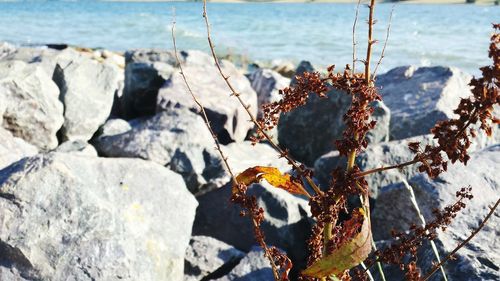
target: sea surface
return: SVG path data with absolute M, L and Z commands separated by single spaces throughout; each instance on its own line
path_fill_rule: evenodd
M 202 14 L 202 2 L 106 2 L 82 1 L 0 1 L 0 41 L 6 41 L 18 45 L 33 45 L 49 43 L 65 43 L 95 48 L 100 47 L 120 51 L 137 48 L 172 48 L 170 29 L 172 25 L 173 9 L 175 11 L 178 47 L 182 49 L 196 49 L 207 50 L 206 32 Z M 346 63 L 352 63 L 352 30 L 356 4 L 297 3 L 251 3 L 243 4 L 209 3 L 208 10 L 212 26 L 212 35 L 219 53 L 242 55 L 252 61 L 269 61 L 275 59 L 291 60 L 295 63 L 307 59 L 319 67 L 335 64 L 342 68 Z M 459 67 L 472 74 L 478 74 L 478 67 L 491 63 L 486 54 L 491 31 L 491 23 L 500 21 L 500 6 L 460 5 L 439 5 L 379 4 L 376 8 L 376 23 L 375 37 L 380 42 L 375 46 L 374 60 L 378 60 L 385 39 L 389 16 L 394 8 L 389 40 L 379 73 L 396 66 L 411 64 L 422 65 L 445 65 Z M 358 48 L 357 53 L 360 59 L 364 57 L 367 28 L 367 6 L 361 6 L 359 13 L 357 34 Z

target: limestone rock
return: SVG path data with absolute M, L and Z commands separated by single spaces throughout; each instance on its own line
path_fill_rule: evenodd
M 0 127 L 0 139 L 2 140 L 0 143 L 0 170 L 13 163 L 25 157 L 30 156 L 36 155 L 38 153 L 38 149 L 34 146 L 27 143 L 21 139 L 13 136 L 10 132 Z
M 253 123 L 249 122 L 249 118 L 245 110 L 234 97 L 230 96 L 231 92 L 223 79 L 214 65 L 209 55 L 199 51 L 181 52 L 184 73 L 189 79 L 190 85 L 194 93 L 205 108 L 214 131 L 218 136 L 221 142 L 226 144 L 232 141 L 243 141 L 246 137 L 248 133 L 253 127 Z M 179 71 L 175 71 L 159 91 L 157 103 L 157 111 L 161 111 L 171 103 L 178 103 L 194 110 L 198 110 L 197 106 L 188 92 L 183 79 Z M 229 61 L 223 60 L 220 62 L 224 73 L 228 76 L 231 83 L 251 112 L 255 116 L 257 113 L 257 96 L 246 77 Z
M 52 153 L 23 159 L 0 172 L 0 242 L 2 266 L 11 269 L 1 269 L 0 273 L 10 275 L 14 269 L 21 272 L 21 276 L 29 280 L 151 280 L 182 280 L 185 253 L 189 240 L 197 202 L 187 190 L 180 176 L 155 163 L 134 159 L 107 159 L 81 156 L 69 153 Z
M 58 99 L 59 94 L 59 90 L 56 85 L 46 73 L 41 66 L 34 64 L 28 64 L 21 61 L 0 61 L 0 103 L 3 104 L 2 121 L 2 126 L 6 129 L 12 132 L 14 136 L 18 137 L 34 145 L 43 150 L 55 148 L 58 144 L 56 134 L 63 122 L 63 106 Z
M 402 139 L 414 136 L 429 134 L 431 129 L 437 121 L 449 119 L 454 116 L 453 111 L 459 103 L 461 98 L 471 95 L 469 84 L 470 76 L 455 68 L 443 67 L 439 66 L 433 67 L 426 67 L 404 66 L 393 69 L 377 78 L 377 84 L 380 88 L 379 91 L 385 104 L 390 108 L 392 121 L 390 127 L 390 139 Z
M 185 281 L 198 281 L 209 278 L 214 279 L 216 275 L 222 276 L 229 272 L 245 255 L 245 253 L 223 242 L 207 236 L 193 236 L 190 241 L 190 244 L 186 252 L 185 263 Z
M 457 164 L 450 166 L 447 172 L 432 180 L 425 175 L 417 175 L 408 182 L 413 188 L 417 203 L 426 222 L 433 220 L 432 209 L 442 209 L 446 206 L 456 202 L 455 192 L 463 187 L 472 186 L 474 198 L 469 202 L 465 202 L 467 207 L 458 214 L 444 233 L 439 229 L 437 243 L 440 253 L 448 253 L 454 249 L 459 242 L 467 238 L 489 211 L 489 206 L 497 200 L 500 187 L 500 177 L 498 173 L 500 166 L 500 145 L 495 145 L 473 154 L 467 165 Z M 498 227 L 500 220 L 498 216 L 493 215 L 487 225 L 463 248 L 457 254 L 457 259 L 446 265 L 446 271 L 450 280 L 497 280 L 500 256 L 500 231 Z M 402 230 L 412 223 L 419 223 L 415 208 L 408 197 L 408 187 L 400 184 L 389 187 L 382 192 L 378 199 L 373 213 L 376 238 L 388 238 L 387 231 L 391 229 Z M 431 268 L 434 257 L 429 247 L 423 249 L 422 259 L 419 264 L 425 269 Z M 393 202 L 398 202 L 397 212 Z M 439 280 L 440 274 L 438 273 L 434 280 Z M 391 216 L 383 215 L 391 212 Z
M 255 281 L 274 280 L 273 274 L 269 260 L 265 257 L 264 252 L 261 248 L 257 247 L 253 247 L 251 250 L 240 262 L 229 274 L 221 278 L 217 279 L 217 281 L 230 281 L 234 280 L 245 281 Z
M 288 253 L 297 268 L 303 266 L 307 256 L 306 251 L 306 242 L 309 236 L 311 224 L 309 220 L 310 214 L 307 200 L 290 194 L 283 190 L 275 188 L 262 181 L 262 184 L 255 184 L 248 188 L 248 194 L 256 196 L 259 206 L 263 208 L 265 219 L 262 224 L 262 228 L 266 236 L 266 243 L 279 247 Z M 210 236 L 234 246 L 239 249 L 249 251 L 256 244 L 253 234 L 253 227 L 249 218 L 240 216 L 240 208 L 230 202 L 231 187 L 228 185 L 197 197 L 199 204 L 193 229 L 193 234 Z
M 281 115 L 278 126 L 278 139 L 280 144 L 287 148 L 296 159 L 308 165 L 313 165 L 315 160 L 325 153 L 335 149 L 335 141 L 342 138 L 342 134 L 345 128 L 343 116 L 347 111 L 351 103 L 351 97 L 341 92 L 332 90 L 327 93 L 327 98 L 321 98 L 314 94 L 310 95 L 306 104 L 290 112 Z M 372 105 L 375 109 L 376 114 L 373 115 L 373 120 L 377 121 L 376 128 L 369 135 L 368 140 L 374 143 L 387 140 L 387 129 L 390 118 L 390 112 L 380 101 Z M 301 74 L 305 71 L 313 71 L 312 66 L 306 62 L 302 62 L 297 70 L 297 74 Z
M 100 154 L 109 157 L 130 157 L 147 159 L 168 167 L 183 176 L 189 189 L 194 193 L 198 192 L 213 179 L 224 176 L 219 156 L 215 151 L 213 140 L 201 117 L 184 107 L 177 105 L 172 106 L 150 118 L 141 118 L 130 121 L 128 126 L 121 121 L 113 120 L 108 121 L 115 124 L 107 124 L 103 127 L 104 135 L 98 137 L 94 142 L 96 148 Z M 118 128 L 113 129 L 114 125 Z
M 140 50 L 129 51 L 125 53 L 125 81 L 123 95 L 120 101 L 122 114 L 127 120 L 143 116 L 154 115 L 155 111 L 158 92 L 164 83 L 174 71 L 175 59 L 173 52 L 169 51 L 138 49 Z
M 118 67 L 105 63 L 101 63 L 91 59 L 80 56 L 75 56 L 65 61 L 57 64 L 53 75 L 53 79 L 59 87 L 60 91 L 60 99 L 64 105 L 64 114 L 65 120 L 61 132 L 61 136 L 64 141 L 69 140 L 81 140 L 86 141 L 90 139 L 101 125 L 104 123 L 110 114 L 116 92 L 119 88 L 119 82 L 123 80 L 123 75 Z

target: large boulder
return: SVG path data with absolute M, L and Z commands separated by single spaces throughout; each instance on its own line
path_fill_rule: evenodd
M 380 87 L 379 91 L 383 98 L 384 103 L 391 109 L 390 139 L 401 139 L 430 133 L 430 130 L 437 121 L 449 119 L 454 116 L 453 111 L 459 103 L 461 98 L 471 95 L 469 84 L 470 76 L 455 68 L 443 67 L 439 66 L 431 67 L 404 66 L 393 69 L 382 75 L 378 76 L 376 85 Z
M 191 229 L 197 202 L 187 190 L 182 177 L 155 163 L 136 159 L 108 159 L 87 157 L 64 153 L 52 153 L 23 159 L 0 172 L 0 266 L 0 280 L 16 280 L 17 273 L 28 280 L 166 280 L 183 280 L 184 256 L 191 234 Z
M 2 126 L 6 129 L 12 132 L 14 136 L 18 137 L 38 147 L 39 149 L 46 150 L 54 148 L 58 145 L 56 134 L 63 123 L 63 104 L 58 100 L 59 90 L 56 85 L 39 64 L 28 64 L 21 61 L 14 60 L 0 61 L 0 105 L 0 114 L 2 117 Z
M 189 247 L 186 251 L 185 264 L 184 273 L 185 271 L 185 281 L 197 281 L 217 278 L 227 274 L 245 255 L 245 253 L 219 240 L 206 236 L 193 236 L 190 241 Z
M 253 247 L 249 253 L 240 261 L 238 265 L 231 270 L 227 275 L 215 280 L 220 281 L 231 281 L 235 280 L 242 281 L 257 281 L 274 280 L 274 277 L 270 263 L 264 252 L 261 248 L 257 247 Z
M 298 160 L 312 166 L 315 160 L 322 155 L 332 150 L 336 149 L 335 141 L 342 138 L 342 134 L 345 128 L 343 117 L 351 105 L 351 97 L 344 93 L 334 90 L 327 93 L 327 98 L 321 98 L 314 94 L 310 95 L 307 103 L 291 112 L 287 113 L 281 115 L 278 125 L 278 137 L 279 143 L 288 149 L 292 155 Z M 387 130 L 390 117 L 390 112 L 380 101 L 372 105 L 375 109 L 376 114 L 371 117 L 378 122 L 375 129 L 368 138 L 370 142 L 375 143 L 388 140 Z M 297 75 L 307 71 L 314 71 L 311 65 L 304 62 L 299 65 Z
M 23 140 L 19 138 L 15 137 L 8 131 L 0 127 L 0 139 L 2 140 L 0 143 L 0 170 L 9 165 L 25 157 L 30 156 L 36 155 L 38 153 L 38 149 L 34 146 L 27 143 Z
M 103 134 L 94 141 L 95 147 L 101 155 L 112 157 L 127 157 L 147 159 L 168 167 L 183 176 L 189 189 L 194 193 L 203 189 L 211 180 L 225 176 L 218 155 L 215 150 L 213 139 L 200 116 L 179 105 L 172 105 L 171 107 L 149 118 L 143 118 L 132 120 L 128 124 L 124 121 L 111 120 L 102 128 Z
M 97 130 L 106 120 L 110 114 L 116 92 L 119 88 L 119 84 L 123 79 L 123 73 L 118 67 L 107 63 L 101 63 L 97 61 L 83 56 L 76 55 L 68 59 L 57 63 L 54 71 L 53 78 L 60 90 L 60 99 L 64 105 L 64 116 L 65 120 L 60 133 L 63 141 L 70 140 L 81 140 L 86 141 L 90 139 Z
M 473 154 L 467 165 L 457 164 L 449 167 L 448 171 L 434 180 L 430 179 L 424 174 L 418 175 L 409 180 L 409 185 L 403 183 L 389 186 L 383 190 L 378 199 L 373 214 L 374 238 L 379 239 L 389 238 L 389 229 L 404 230 L 412 223 L 422 225 L 413 201 L 417 203 L 426 223 L 433 220 L 432 209 L 441 209 L 457 201 L 455 192 L 463 187 L 471 186 L 474 197 L 470 202 L 465 202 L 467 207 L 458 214 L 445 232 L 439 230 L 437 243 L 440 253 L 448 253 L 454 249 L 460 241 L 465 240 L 490 210 L 489 206 L 497 200 L 500 189 L 500 176 L 497 172 L 500 168 L 500 145 L 496 145 Z M 500 219 L 497 215 L 493 215 L 483 229 L 463 248 L 458 252 L 455 260 L 448 264 L 445 269 L 450 280 L 497 280 L 500 256 L 500 231 L 498 227 Z M 428 257 L 420 262 L 421 267 L 426 270 L 432 267 L 433 255 L 429 247 L 424 256 Z M 409 193 L 413 190 L 415 198 Z
M 295 269 L 303 267 L 307 256 L 307 247 L 306 242 L 310 234 L 311 223 L 309 220 L 310 214 L 307 200 L 293 195 L 283 190 L 273 187 L 263 181 L 262 184 L 255 184 L 248 188 L 249 196 L 256 196 L 259 206 L 263 208 L 265 219 L 261 226 L 266 238 L 266 243 L 279 247 L 287 252 L 296 266 Z M 253 226 L 249 218 L 240 216 L 241 208 L 230 202 L 231 187 L 228 185 L 197 197 L 199 204 L 193 229 L 193 235 L 203 235 L 210 236 L 234 246 L 242 251 L 249 251 L 256 243 L 253 233 Z
M 125 80 L 123 94 L 120 100 L 122 117 L 127 119 L 131 119 L 143 116 L 154 115 L 155 111 L 158 92 L 161 87 L 174 71 L 175 59 L 174 53 L 170 51 L 140 49 L 131 51 L 125 53 Z
M 381 167 L 394 165 L 406 162 L 412 160 L 415 156 L 408 147 L 409 142 L 421 142 L 422 146 L 429 144 L 437 144 L 432 135 L 423 135 L 401 140 L 397 140 L 369 145 L 365 151 L 356 158 L 356 164 L 364 171 Z M 371 197 L 376 198 L 379 191 L 383 187 L 391 184 L 398 183 L 403 179 L 407 180 L 418 174 L 418 165 L 412 165 L 399 169 L 394 169 L 372 174 L 365 177 L 370 187 Z M 338 151 L 331 151 L 316 160 L 314 166 L 314 176 L 322 186 L 327 186 L 331 178 L 331 171 L 337 167 L 345 167 L 347 162 L 345 157 L 340 157 Z M 477 138 L 472 139 L 472 143 L 469 149 L 470 152 L 476 151 L 492 145 L 500 143 L 500 130 L 493 130 L 493 137 L 488 137 L 483 133 L 478 133 Z
M 243 141 L 246 137 L 248 133 L 253 127 L 253 123 L 249 122 L 249 118 L 245 109 L 235 98 L 230 96 L 231 92 L 215 66 L 211 58 L 208 54 L 198 51 L 181 52 L 184 73 L 188 79 L 193 92 L 205 108 L 214 131 L 218 136 L 221 142 L 225 144 L 234 141 Z M 157 103 L 157 111 L 162 111 L 171 103 L 178 103 L 197 111 L 198 107 L 189 93 L 182 77 L 181 73 L 177 70 L 170 77 L 159 91 Z M 257 115 L 257 96 L 246 77 L 229 61 L 223 60 L 220 61 L 223 72 L 229 79 L 235 90 L 253 115 Z

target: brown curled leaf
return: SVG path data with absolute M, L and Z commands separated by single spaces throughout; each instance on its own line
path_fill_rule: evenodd
M 363 220 L 360 231 L 354 235 L 351 239 L 345 241 L 329 254 L 323 257 L 304 270 L 302 274 L 309 277 L 320 278 L 333 275 L 341 275 L 344 271 L 352 268 L 358 265 L 366 259 L 372 250 L 371 241 L 371 237 L 370 222 L 363 209 L 359 209 L 359 213 L 363 215 Z
M 247 186 L 251 184 L 259 182 L 264 179 L 270 184 L 278 188 L 283 189 L 293 194 L 297 194 L 308 195 L 300 183 L 293 181 L 291 176 L 288 174 L 282 174 L 277 168 L 273 167 L 256 166 L 247 169 L 243 172 L 239 174 L 236 178 L 238 182 Z M 235 190 L 233 187 L 233 193 Z

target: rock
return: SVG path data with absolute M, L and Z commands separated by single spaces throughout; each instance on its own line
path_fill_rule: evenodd
M 128 126 L 121 121 L 111 120 L 103 127 L 104 135 L 97 137 L 94 144 L 100 154 L 109 157 L 130 157 L 147 159 L 168 167 L 182 175 L 189 189 L 194 193 L 203 189 L 210 180 L 225 176 L 219 159 L 219 155 L 215 152 L 213 139 L 200 116 L 179 105 L 170 105 L 172 106 L 150 118 L 143 118 L 130 121 Z
M 109 136 L 118 135 L 126 132 L 132 129 L 132 127 L 128 121 L 121 119 L 110 119 L 106 121 L 106 123 L 99 129 L 98 134 L 99 138 L 101 138 Z
M 34 145 L 43 150 L 51 149 L 56 147 L 58 143 L 56 134 L 63 122 L 63 106 L 58 99 L 59 91 L 56 85 L 46 73 L 41 66 L 34 64 L 29 64 L 19 61 L 4 61 L 0 63 L 0 102 L 4 108 L 2 114 L 2 126 L 6 129 L 12 132 L 15 137 L 18 137 Z
M 440 253 L 448 253 L 454 249 L 460 241 L 465 240 L 484 218 L 489 211 L 489 206 L 497 200 L 500 188 L 500 176 L 497 171 L 500 167 L 500 145 L 495 145 L 473 154 L 467 165 L 457 164 L 450 166 L 446 172 L 433 181 L 425 175 L 417 175 L 408 182 L 413 187 L 416 200 L 427 223 L 433 219 L 432 210 L 436 208 L 441 209 L 456 202 L 455 192 L 461 188 L 470 185 L 473 189 L 474 198 L 469 202 L 465 202 L 467 207 L 458 214 L 444 233 L 439 229 L 437 243 Z M 498 276 L 500 253 L 499 239 L 500 231 L 497 226 L 500 222 L 499 216 L 494 215 L 483 229 L 463 248 L 457 254 L 457 259 L 445 267 L 449 280 L 496 280 Z M 408 188 L 400 185 L 387 188 L 379 197 L 373 213 L 375 217 L 373 225 L 378 238 L 388 237 L 386 233 L 391 228 L 401 230 L 413 222 L 419 224 L 415 208 L 408 198 Z M 432 255 L 429 249 L 424 249 L 428 258 L 421 262 L 421 267 L 425 269 L 431 268 Z M 396 208 L 405 212 L 395 212 Z M 391 201 L 391 204 L 378 203 Z M 392 216 L 383 216 L 389 212 Z M 398 201 L 398 206 L 393 205 Z
M 123 75 L 119 68 L 105 63 L 100 63 L 94 60 L 80 56 L 75 56 L 63 62 L 58 62 L 54 70 L 53 78 L 60 90 L 60 99 L 64 105 L 64 114 L 65 120 L 61 132 L 61 137 L 63 141 L 70 140 L 81 140 L 86 141 L 90 139 L 101 125 L 104 123 L 110 114 L 115 94 L 119 87 L 119 82 L 123 80 Z
M 378 76 L 376 85 L 380 87 L 380 93 L 383 98 L 384 103 L 390 108 L 391 112 L 390 139 L 401 139 L 430 133 L 430 130 L 437 121 L 449 119 L 454 116 L 453 111 L 459 103 L 461 98 L 469 96 L 471 93 L 468 84 L 471 77 L 455 68 L 443 67 L 438 66 L 434 67 L 426 67 L 402 66 L 391 70 L 385 74 Z
M 377 125 L 365 135 L 366 138 L 370 144 L 374 144 L 389 141 L 389 134 L 391 114 L 390 110 L 383 102 L 379 101 L 375 101 L 372 105 L 374 109 L 372 116 L 373 120 L 377 120 Z
M 3 142 L 0 142 L 0 170 L 9 165 L 25 157 L 36 155 L 38 153 L 38 149 L 34 146 L 27 143 L 21 139 L 13 136 L 10 132 L 0 127 L 0 138 Z
M 244 281 L 255 281 L 274 280 L 274 278 L 270 262 L 265 256 L 264 252 L 261 248 L 257 247 L 253 247 L 251 250 L 240 262 L 229 274 L 221 278 L 217 279 L 217 281 L 229 281 L 233 280 Z
M 125 82 L 123 96 L 120 101 L 123 117 L 127 119 L 131 119 L 143 116 L 154 115 L 155 111 L 158 92 L 161 87 L 174 71 L 175 59 L 173 52 L 167 51 L 141 49 L 143 50 L 139 50 L 129 51 L 125 53 Z
M 214 131 L 218 136 L 221 143 L 226 144 L 233 141 L 239 142 L 244 140 L 249 132 L 253 127 L 253 123 L 249 122 L 249 118 L 245 110 L 234 97 L 229 96 L 231 93 L 212 61 L 209 55 L 199 51 L 181 52 L 183 59 L 183 69 L 185 74 L 188 78 L 192 89 L 194 93 L 205 108 Z M 159 91 L 157 105 L 157 111 L 161 111 L 171 103 L 179 103 L 193 110 L 198 110 L 197 106 L 188 92 L 183 79 L 179 71 L 175 71 Z M 251 112 L 255 116 L 257 113 L 257 96 L 246 77 L 229 61 L 221 60 L 221 64 L 224 74 L 229 77 L 231 83 Z
M 266 243 L 281 248 L 287 252 L 296 266 L 295 270 L 303 267 L 307 256 L 306 249 L 306 242 L 310 234 L 311 223 L 309 220 L 310 214 L 307 200 L 290 194 L 283 190 L 275 188 L 263 181 L 262 184 L 254 184 L 248 190 L 248 194 L 256 196 L 258 204 L 263 208 L 265 217 L 262 227 L 266 237 Z M 234 246 L 240 250 L 249 251 L 256 243 L 253 234 L 253 227 L 249 218 L 240 216 L 241 208 L 229 202 L 231 191 L 230 184 L 197 197 L 199 204 L 193 229 L 193 235 L 203 235 L 210 236 Z
M 253 144 L 249 140 L 241 143 L 232 143 L 223 147 L 223 151 L 226 155 L 228 159 L 228 162 L 234 173 L 238 174 L 250 167 L 259 166 L 269 166 L 278 168 L 282 172 L 288 172 L 291 168 L 286 159 L 280 158 L 278 153 L 269 145 L 265 143 L 259 143 Z
M 262 105 L 280 100 L 279 90 L 287 87 L 290 83 L 290 79 L 286 78 L 282 76 L 278 73 L 272 70 L 268 69 L 258 69 L 251 73 L 248 77 L 251 83 L 252 88 L 254 89 L 257 94 L 258 100 L 258 116 L 262 116 Z
M 317 158 L 326 153 L 336 148 L 335 141 L 342 138 L 342 134 L 345 128 L 343 116 L 347 111 L 351 103 L 351 97 L 341 92 L 334 90 L 327 93 L 328 98 L 320 98 L 315 94 L 310 95 L 306 105 L 300 107 L 291 112 L 287 113 L 281 115 L 278 125 L 278 137 L 279 143 L 288 149 L 293 157 L 307 165 L 312 166 Z M 387 129 L 390 118 L 390 112 L 380 101 L 372 105 L 375 109 L 376 114 L 371 117 L 378 122 L 375 128 L 369 135 L 368 140 L 374 143 L 387 140 Z M 303 62 L 298 66 L 297 74 L 301 74 L 305 71 L 315 71 L 308 62 Z
M 431 135 L 424 135 L 401 140 L 397 140 L 369 145 L 366 150 L 357 157 L 356 164 L 364 171 L 381 167 L 394 165 L 410 161 L 414 158 L 415 154 L 410 151 L 408 147 L 408 143 L 413 142 L 421 142 L 422 145 L 433 144 L 437 144 Z M 413 165 L 400 169 L 395 169 L 369 175 L 365 177 L 370 187 L 370 197 L 376 198 L 379 190 L 385 186 L 396 183 L 400 183 L 402 179 L 409 179 L 418 174 L 418 165 Z M 314 176 L 321 186 L 327 186 L 331 178 L 331 171 L 337 167 L 345 167 L 347 162 L 345 157 L 340 157 L 338 151 L 331 151 L 316 160 L 314 166 Z M 493 130 L 493 137 L 487 138 L 484 133 L 478 133 L 478 137 L 472 140 L 471 146 L 469 149 L 470 153 L 500 142 L 500 130 Z
M 271 63 L 271 69 L 275 71 L 281 75 L 287 78 L 291 78 L 293 77 L 295 73 L 296 67 L 293 62 L 289 61 L 279 60 L 272 60 Z
M 414 154 L 408 149 L 408 143 L 412 142 L 419 141 L 424 145 L 432 143 L 432 135 L 428 135 L 376 144 L 370 144 L 365 151 L 356 158 L 356 164 L 364 171 L 372 169 L 406 162 L 414 159 Z M 403 179 L 409 179 L 418 173 L 417 166 L 413 165 L 400 170 L 395 169 L 369 175 L 365 177 L 370 188 L 370 197 L 376 198 L 380 188 L 393 183 L 398 183 Z M 314 176 L 322 186 L 327 185 L 331 178 L 331 171 L 337 167 L 345 167 L 347 162 L 345 157 L 340 157 L 338 151 L 332 151 L 322 156 L 315 162 L 314 169 Z
M 1 60 L 6 57 L 15 52 L 16 50 L 15 46 L 6 42 L 0 42 L 0 60 Z
M 33 280 L 182 280 L 185 252 L 189 242 L 194 215 L 197 204 L 195 199 L 187 190 L 180 176 L 154 163 L 136 159 L 110 159 L 83 157 L 75 154 L 52 153 L 23 159 L 0 172 L 0 249 L 0 259 L 4 268 L 0 272 L 18 270 L 25 279 Z
M 99 156 L 95 148 L 91 145 L 84 141 L 80 140 L 75 140 L 77 141 L 67 141 L 58 146 L 54 151 L 58 152 L 67 153 L 76 153 L 83 156 L 95 157 Z
M 52 77 L 55 66 L 56 65 L 58 56 L 62 54 L 63 52 L 51 48 L 43 47 L 20 47 L 11 51 L 1 59 L 8 61 L 14 61 L 19 60 L 29 64 L 35 64 L 40 66 L 46 73 L 50 77 Z M 64 53 L 75 51 L 69 47 Z
M 245 253 L 223 242 L 207 236 L 193 236 L 191 239 L 190 244 L 186 252 L 184 273 L 185 271 L 185 281 L 195 281 L 218 278 L 216 276 L 222 276 L 228 273 L 245 255 Z

